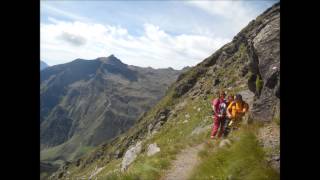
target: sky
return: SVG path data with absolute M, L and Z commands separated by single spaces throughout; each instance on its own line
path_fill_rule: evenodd
M 144 1 L 140 0 L 134 1 L 115 1 L 107 0 L 93 1 L 75 0 L 45 1 L 41 0 L 40 11 L 40 58 L 50 66 L 69 62 L 78 58 L 90 60 L 100 57 L 106 57 L 112 54 L 126 64 L 144 67 L 163 68 L 171 67 L 175 69 L 181 69 L 186 66 L 193 66 L 212 54 L 226 43 L 230 42 L 235 35 L 251 21 L 279 0 L 213 0 L 207 1 L 203 0 L 173 1 L 168 0 L 164 1 Z

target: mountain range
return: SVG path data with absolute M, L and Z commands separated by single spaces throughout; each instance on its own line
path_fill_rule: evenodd
M 41 71 L 40 77 L 41 81 L 40 88 L 40 114 L 41 162 L 47 166 L 73 160 L 98 145 L 111 139 L 124 132 L 135 123 L 138 118 L 158 101 L 163 96 L 171 83 L 175 81 L 179 74 L 187 69 L 181 71 L 170 68 L 162 69 L 144 68 L 128 65 L 123 63 L 113 55 L 106 57 L 102 57 L 92 60 L 77 59 L 68 63 L 49 67 Z

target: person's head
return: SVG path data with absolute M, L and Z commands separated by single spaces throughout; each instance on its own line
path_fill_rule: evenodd
M 219 90 L 219 98 L 225 98 L 226 94 L 222 89 L 220 92 Z
M 242 96 L 240 94 L 236 94 L 235 99 L 236 102 L 242 102 Z
M 228 95 L 227 100 L 230 102 L 234 101 L 234 95 Z

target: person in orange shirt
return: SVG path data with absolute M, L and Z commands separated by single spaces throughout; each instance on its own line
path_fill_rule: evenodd
M 228 125 L 230 121 L 230 119 L 227 115 L 226 117 L 223 127 L 224 125 L 224 132 L 223 137 L 227 137 L 227 135 L 228 135 L 230 131 L 230 127 Z M 228 95 L 226 103 L 227 108 L 234 100 L 234 96 L 235 95 L 232 94 Z
M 243 116 L 247 113 L 249 109 L 249 105 L 243 100 L 241 95 L 239 94 L 238 93 L 235 97 L 235 101 L 234 101 L 231 103 L 229 105 L 227 109 L 227 115 L 231 120 L 229 124 L 229 126 L 231 126 L 234 128 L 232 129 L 237 129 L 239 126 Z

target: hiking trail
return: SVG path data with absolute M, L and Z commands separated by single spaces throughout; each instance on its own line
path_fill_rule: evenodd
M 204 142 L 200 144 L 192 147 L 188 147 L 183 150 L 176 156 L 176 160 L 173 161 L 172 168 L 165 173 L 165 175 L 159 180 L 186 180 L 192 174 L 190 174 L 195 167 L 199 164 L 200 160 L 198 156 L 198 152 L 202 150 L 204 147 Z

